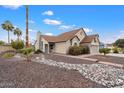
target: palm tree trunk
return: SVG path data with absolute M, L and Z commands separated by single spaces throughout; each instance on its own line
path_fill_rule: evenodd
M 18 37 L 18 42 L 19 40 L 19 35 Z
M 28 33 L 29 35 L 28 30 L 28 5 L 26 5 L 26 47 L 29 47 L 29 38 Z
M 10 35 L 8 30 L 8 44 L 10 44 Z

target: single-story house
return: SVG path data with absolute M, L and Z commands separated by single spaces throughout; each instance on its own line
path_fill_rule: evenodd
M 81 28 L 79 29 L 78 29 L 71 31 L 63 33 L 57 36 L 53 36 L 43 35 L 39 32 L 37 33 L 36 40 L 35 48 L 36 50 L 39 49 L 46 53 L 60 53 L 67 54 L 70 46 L 77 45 L 81 45 L 79 44 L 86 46 L 88 46 L 90 50 L 90 54 L 98 54 L 99 52 L 99 44 L 100 44 L 99 40 L 99 36 L 98 34 L 92 35 L 87 35 L 84 30 L 85 29 Z

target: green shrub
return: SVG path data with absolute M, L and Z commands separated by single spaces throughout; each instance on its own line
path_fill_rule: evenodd
M 119 53 L 118 47 L 117 49 L 116 47 L 112 49 L 113 51 L 113 53 Z
M 111 49 L 107 48 L 101 48 L 103 49 L 99 49 L 100 54 L 101 53 L 104 53 L 104 55 L 108 54 L 108 52 L 109 54 Z
M 13 48 L 17 50 L 25 48 L 24 47 L 24 42 L 22 41 L 17 41 L 19 40 L 14 41 L 12 40 L 11 44 Z
M 11 53 L 10 53 L 6 53 L 1 56 L 4 58 L 11 58 L 15 55 Z
M 44 53 L 39 49 L 35 51 L 35 55 L 36 54 Z
M 83 45 L 79 46 L 71 46 L 69 49 L 69 50 L 68 54 L 72 55 L 76 55 L 87 54 L 89 53 L 89 48 L 85 46 L 81 46 Z
M 0 45 L 4 45 L 5 43 L 6 42 L 0 41 Z
M 30 57 L 32 52 L 33 52 L 33 49 L 31 48 L 24 48 L 23 50 L 22 48 L 20 52 L 26 57 L 28 63 L 30 61 Z
M 80 45 L 79 47 L 81 51 L 81 54 L 89 54 L 89 47 L 87 46 Z

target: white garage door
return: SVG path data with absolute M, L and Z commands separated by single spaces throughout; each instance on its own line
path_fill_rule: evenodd
M 99 46 L 97 45 L 93 45 L 91 46 L 90 47 L 90 54 L 98 54 L 99 52 Z

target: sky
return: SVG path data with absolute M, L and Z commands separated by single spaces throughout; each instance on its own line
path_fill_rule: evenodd
M 89 5 L 75 6 L 73 5 L 69 6 L 62 5 L 64 6 L 55 6 L 57 5 L 52 6 L 48 5 L 49 6 L 43 5 L 31 5 L 33 6 L 29 6 L 29 32 L 30 42 L 34 42 L 36 39 L 36 33 L 41 30 L 42 34 L 51 35 L 56 35 L 60 34 L 64 32 L 71 31 L 72 29 L 83 28 L 88 35 L 93 34 L 99 34 L 100 41 L 106 43 L 111 43 L 120 38 L 124 38 L 124 6 L 103 6 Z M 16 27 L 20 28 L 22 31 L 23 32 L 22 39 L 25 39 L 25 23 L 26 17 L 25 6 L 21 6 L 19 5 L 15 6 L 11 6 L 3 5 L 5 6 L 0 6 L 0 24 L 4 23 L 7 19 L 8 20 Z M 7 43 L 7 31 L 3 30 L 0 25 L 0 40 L 6 41 Z M 14 41 L 17 37 L 13 35 L 12 31 L 11 34 L 11 39 L 14 39 Z

